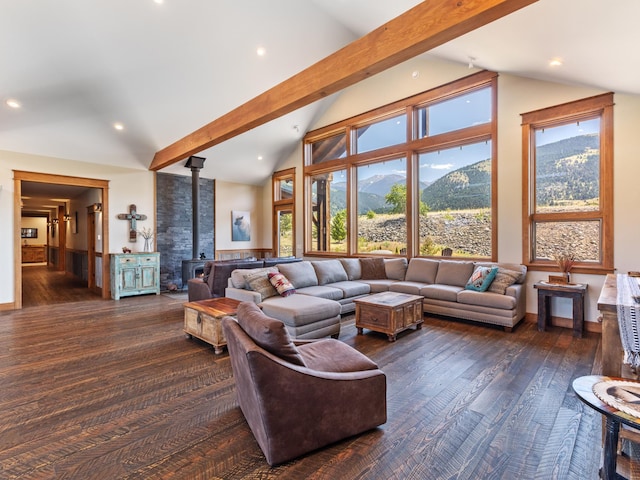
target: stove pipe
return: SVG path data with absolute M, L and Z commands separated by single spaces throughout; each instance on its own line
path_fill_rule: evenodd
M 206 159 L 204 157 L 190 156 L 185 165 L 186 168 L 190 168 L 192 173 L 192 253 L 192 257 L 194 260 L 199 258 L 199 252 L 200 248 L 199 243 L 199 181 L 199 172 L 203 167 L 204 162 Z

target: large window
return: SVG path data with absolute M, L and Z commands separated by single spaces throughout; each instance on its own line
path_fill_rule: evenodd
M 524 170 L 527 176 L 523 205 L 525 252 L 524 261 L 533 269 L 549 269 L 551 264 L 555 268 L 554 258 L 561 255 L 571 255 L 579 262 L 573 270 L 590 273 L 609 271 L 613 268 L 612 222 L 612 168 L 613 160 L 612 137 L 612 118 L 613 94 L 606 94 L 542 110 L 523 114 L 523 148 Z
M 402 158 L 389 160 L 358 166 L 356 170 L 357 190 L 357 253 L 366 254 L 405 254 L 407 246 L 407 220 L 406 215 L 407 199 L 406 160 Z
M 497 75 L 491 72 L 481 72 L 465 78 L 309 133 L 304 138 L 305 170 L 305 254 L 435 256 L 446 255 L 496 259 L 496 223 L 493 218 L 496 202 L 495 136 L 497 121 L 495 114 Z
M 419 181 L 420 255 L 445 255 L 479 257 L 490 257 L 492 248 L 491 228 L 492 224 L 492 148 L 490 140 L 431 152 L 419 154 Z

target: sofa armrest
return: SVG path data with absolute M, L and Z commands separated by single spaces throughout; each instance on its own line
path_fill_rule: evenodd
M 227 287 L 225 290 L 225 297 L 234 299 L 240 301 L 247 301 L 255 303 L 260 303 L 262 300 L 260 293 L 253 291 L 231 287 Z
M 505 294 L 514 297 L 516 301 L 516 315 L 518 319 L 523 318 L 526 313 L 526 289 L 524 284 L 514 284 L 506 288 Z
M 194 278 L 188 280 L 187 284 L 188 290 L 188 302 L 204 300 L 211 298 L 211 293 L 208 284 L 204 282 L 201 278 Z

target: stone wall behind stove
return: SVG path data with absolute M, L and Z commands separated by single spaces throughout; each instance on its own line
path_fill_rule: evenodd
M 156 173 L 156 212 L 157 226 L 155 250 L 160 253 L 160 282 L 161 290 L 168 290 L 170 285 L 176 285 L 179 289 L 183 288 L 182 283 L 182 260 L 192 259 L 192 195 L 191 176 L 184 176 L 161 173 Z M 199 178 L 200 195 L 199 204 L 200 224 L 199 231 L 200 253 L 204 253 L 207 259 L 214 259 L 215 211 L 215 180 Z

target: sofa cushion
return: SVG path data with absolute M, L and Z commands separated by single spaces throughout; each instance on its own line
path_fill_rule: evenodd
M 463 291 L 465 290 L 461 287 L 450 285 L 435 284 L 433 285 L 427 285 L 420 289 L 420 294 L 426 298 L 456 302 L 459 291 Z
M 339 259 L 343 266 L 347 274 L 349 280 L 359 280 L 361 277 L 361 266 L 360 259 L 356 258 L 341 258 Z
M 480 292 L 468 290 L 465 290 L 458 293 L 457 299 L 458 303 L 481 306 L 506 310 L 513 310 L 516 306 L 516 299 L 513 297 L 508 295 L 504 295 L 488 292 Z
M 277 267 L 280 272 L 284 274 L 294 287 L 297 289 L 305 287 L 318 285 L 318 279 L 315 272 L 315 270 L 310 261 L 302 261 L 296 263 L 278 264 Z
M 473 272 L 474 266 L 473 262 L 457 261 L 449 261 L 443 260 L 439 262 L 438 271 L 436 277 L 435 283 L 445 285 L 464 287 Z
M 420 289 L 426 285 L 421 282 L 401 281 L 397 281 L 399 282 L 395 282 L 389 286 L 389 291 L 398 292 L 415 295 L 420 295 Z
M 326 286 L 339 289 L 343 291 L 343 297 L 346 298 L 355 297 L 361 295 L 365 295 L 369 293 L 371 289 L 369 285 L 365 283 L 352 281 L 345 281 L 341 282 L 335 282 Z
M 405 281 L 420 282 L 430 284 L 434 284 L 440 262 L 436 260 L 417 258 L 412 258 L 409 263 L 405 277 Z
M 491 283 L 494 279 L 498 271 L 498 267 L 494 267 L 476 266 L 471 276 L 467 282 L 465 289 L 477 291 L 482 292 L 486 291 Z
M 515 283 L 519 278 L 521 274 L 521 271 L 510 270 L 500 267 L 499 267 L 495 278 L 489 287 L 487 291 L 500 294 L 505 294 L 508 287 Z
M 360 352 L 344 343 L 334 339 L 325 339 L 299 345 L 298 350 L 304 361 L 307 368 L 325 372 L 354 372 L 366 370 L 374 370 L 378 368 L 377 364 Z
M 331 283 L 348 280 L 348 276 L 342 264 L 337 258 L 333 260 L 313 261 L 311 263 L 315 271 L 318 281 L 318 285 L 325 285 Z
M 269 273 L 268 278 L 270 283 L 280 296 L 285 297 L 296 293 L 296 289 L 282 273 L 278 272 L 279 273 Z M 263 297 L 264 299 L 269 297 Z
M 360 260 L 362 273 L 360 279 L 367 280 L 386 279 L 386 272 L 384 262 L 384 258 L 361 258 Z
M 258 292 L 261 296 L 261 300 L 279 294 L 271 283 L 267 273 L 263 272 L 258 272 L 253 274 L 245 276 L 245 279 L 248 289 Z
M 339 316 L 341 308 L 339 303 L 332 300 L 305 295 L 296 294 L 286 297 L 272 297 L 259 304 L 265 314 L 283 321 L 287 325 L 291 327 L 298 327 Z
M 266 275 L 271 272 L 275 273 L 275 272 L 279 271 L 274 267 L 267 267 L 269 268 L 259 267 L 261 268 L 239 269 L 235 269 L 232 271 L 230 276 L 233 287 L 241 289 L 247 289 L 248 287 L 246 280 L 246 277 L 258 273 L 263 273 Z
M 395 258 L 391 259 L 384 259 L 386 278 L 390 279 L 399 280 L 405 280 L 406 270 L 407 272 L 408 263 L 406 258 Z
M 368 285 L 369 285 L 371 294 L 389 291 L 390 287 L 393 283 L 397 282 L 396 280 L 384 279 L 379 280 L 361 280 L 359 281 Z
M 322 298 L 332 300 L 341 300 L 344 296 L 343 291 L 338 288 L 334 288 L 329 285 L 325 286 L 321 285 L 314 286 L 305 287 L 296 290 L 300 294 L 307 295 L 319 298 Z
M 241 302 L 238 306 L 237 317 L 237 321 L 242 328 L 254 341 L 257 345 L 280 358 L 296 365 L 305 366 L 304 360 L 291 340 L 287 330 L 283 322 L 265 315 L 256 304 L 249 302 Z

